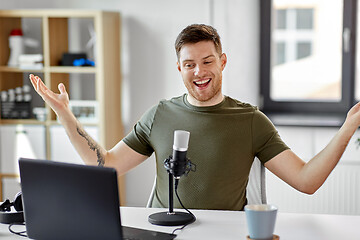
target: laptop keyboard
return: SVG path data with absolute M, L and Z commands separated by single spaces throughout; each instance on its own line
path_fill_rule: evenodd
M 140 240 L 142 239 L 129 237 L 124 237 L 123 240 Z
M 177 236 L 174 234 L 172 234 L 155 231 L 142 229 L 124 226 L 122 226 L 123 234 L 123 240 L 150 240 L 154 239 L 159 240 L 170 240 L 175 238 Z

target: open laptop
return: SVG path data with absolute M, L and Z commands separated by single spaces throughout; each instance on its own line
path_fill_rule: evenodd
M 26 228 L 28 237 L 35 239 L 77 239 L 75 240 L 84 239 L 104 239 L 109 240 L 114 239 L 123 240 L 127 239 L 166 240 L 174 239 L 176 235 L 172 234 L 127 227 L 121 226 L 118 191 L 117 174 L 115 169 L 100 167 L 56 162 L 52 161 L 20 158 L 19 163 L 22 193 Z

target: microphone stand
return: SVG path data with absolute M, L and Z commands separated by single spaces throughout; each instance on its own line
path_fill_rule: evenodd
M 168 170 L 167 169 L 169 180 L 169 197 L 168 201 L 169 203 L 169 208 L 168 212 L 162 212 L 151 214 L 148 218 L 149 222 L 155 225 L 168 226 L 175 226 L 186 225 L 195 221 L 195 217 L 192 215 L 186 212 L 182 212 L 174 211 L 173 208 L 173 195 L 174 187 L 173 189 L 174 184 L 173 181 L 174 177 L 172 173 Z M 169 160 L 168 158 L 167 161 Z
M 169 188 L 169 197 L 168 202 L 169 208 L 169 212 L 167 213 L 172 214 L 173 214 L 173 175 L 168 171 Z

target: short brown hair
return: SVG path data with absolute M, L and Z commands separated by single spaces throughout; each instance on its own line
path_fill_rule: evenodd
M 183 29 L 178 36 L 175 42 L 175 48 L 178 60 L 181 48 L 186 44 L 191 43 L 196 43 L 202 41 L 212 41 L 219 56 L 222 54 L 222 47 L 219 34 L 218 34 L 216 29 L 211 26 L 203 24 L 192 24 Z

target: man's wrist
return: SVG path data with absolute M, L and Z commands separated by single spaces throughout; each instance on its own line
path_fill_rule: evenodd
M 73 113 L 72 113 L 70 109 L 68 109 L 64 111 L 59 114 L 57 114 L 59 120 L 62 125 L 64 125 L 64 126 L 69 124 L 70 123 L 74 123 L 75 121 L 75 124 L 77 120 Z

